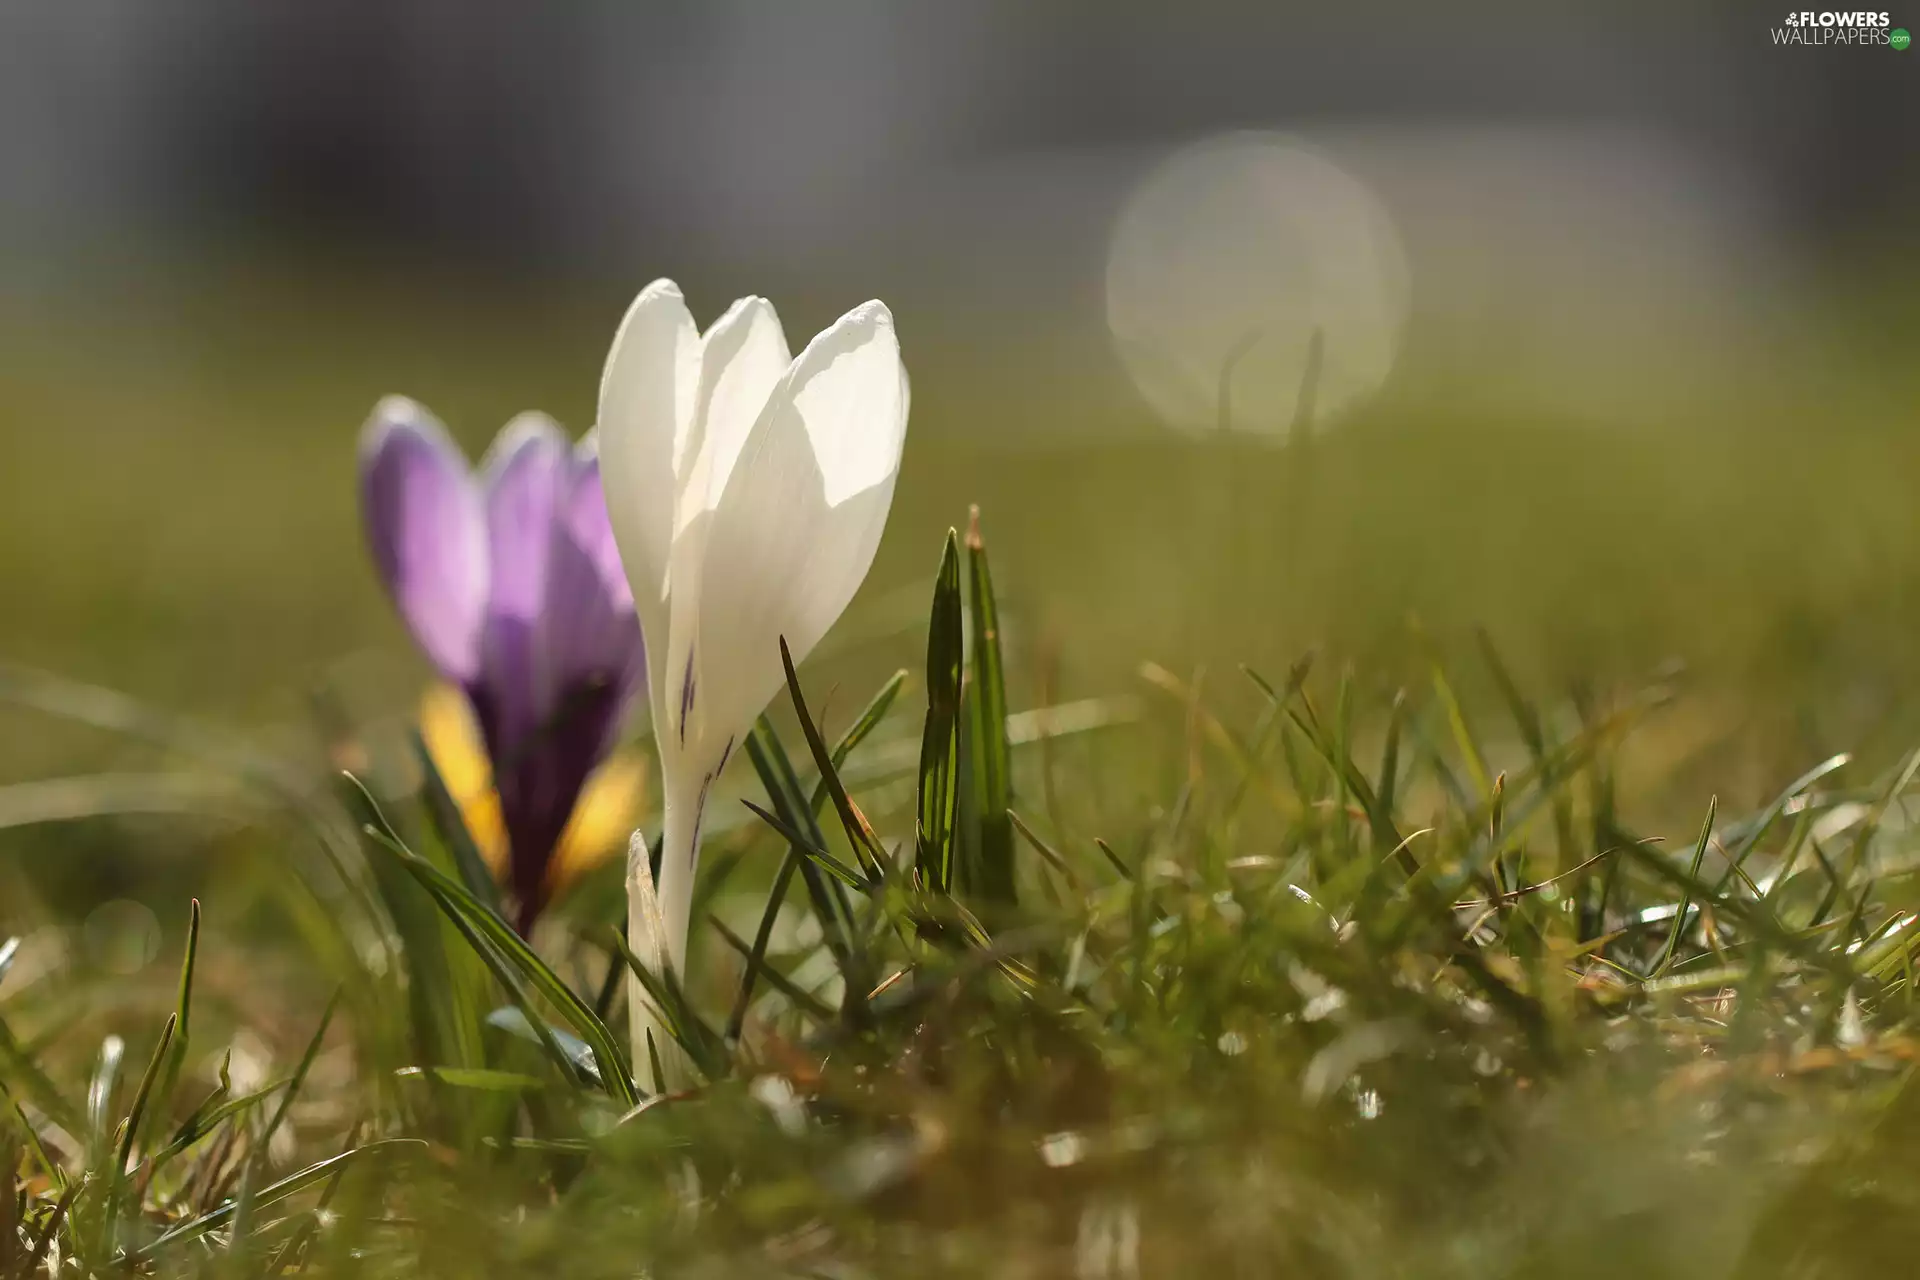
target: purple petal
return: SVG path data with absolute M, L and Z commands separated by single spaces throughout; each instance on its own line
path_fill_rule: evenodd
M 623 705 L 618 689 L 605 685 L 589 685 L 570 690 L 551 724 L 522 750 L 496 765 L 496 784 L 509 846 L 509 878 L 520 907 L 520 927 L 525 932 L 546 902 L 548 866 L 588 777 L 604 758 L 620 721 Z
M 593 561 L 605 579 L 610 598 L 631 608 L 633 599 L 629 580 L 623 569 L 607 510 L 598 458 L 593 437 L 589 435 L 576 452 L 574 481 L 564 520 L 574 540 Z
M 489 613 L 525 619 L 535 618 L 543 604 L 550 533 L 570 487 L 571 449 L 555 423 L 540 414 L 523 414 L 508 425 L 496 439 L 483 466 L 487 524 L 492 560 Z
M 551 532 L 544 601 L 532 640 L 541 687 L 535 699 L 548 710 L 537 744 L 502 791 L 503 812 L 510 834 L 514 888 L 524 910 L 537 911 L 543 899 L 547 862 L 586 781 L 614 745 L 617 730 L 645 672 L 640 627 L 612 542 L 595 467 L 585 454 L 570 467 L 570 484 Z
M 623 705 L 644 672 L 644 654 L 640 628 L 626 577 L 622 571 L 606 514 L 597 465 L 588 452 L 575 462 L 570 491 L 553 531 L 541 633 L 542 666 L 546 676 L 562 689 L 589 683 L 613 686 Z
M 606 506 L 595 437 L 590 435 L 583 445 L 579 458 L 579 469 L 567 526 L 584 553 L 592 559 L 600 572 L 606 589 L 604 604 L 613 615 L 610 625 L 616 633 L 606 639 L 607 650 L 626 659 L 621 681 L 628 697 L 642 694 L 647 672 L 645 640 L 633 597 L 630 576 L 625 572 Z
M 644 669 L 639 626 L 614 547 L 590 447 L 575 455 L 552 422 L 528 415 L 509 426 L 489 456 L 486 487 L 487 520 L 494 570 L 484 629 L 481 676 L 469 689 L 488 743 L 511 852 L 511 881 L 526 924 L 544 903 L 546 867 L 589 775 L 605 758 Z
M 568 487 L 569 446 L 557 427 L 543 416 L 528 414 L 516 419 L 496 438 L 483 469 L 491 577 L 481 642 L 480 694 L 474 699 L 496 760 L 535 733 L 551 711 L 550 682 L 542 672 L 537 633 L 543 608 L 554 525 Z
M 383 582 L 416 643 L 445 678 L 464 684 L 479 671 L 481 626 L 488 593 L 489 557 L 481 499 L 464 457 L 438 421 L 417 404 L 400 396 L 382 400 L 364 429 L 360 457 L 362 514 L 367 540 Z

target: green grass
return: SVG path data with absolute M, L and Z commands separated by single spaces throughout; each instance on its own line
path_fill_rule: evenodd
M 785 1275 L 1840 1276 L 1895 1268 L 1915 1245 L 1913 911 L 1920 906 L 1904 812 L 1920 757 L 1826 762 L 1750 813 L 1699 800 L 1692 832 L 1667 841 L 1628 825 L 1619 787 L 1674 694 L 1661 685 L 1536 698 L 1486 643 L 1472 672 L 1435 667 L 1383 706 L 1339 670 L 1232 671 L 1205 688 L 1155 667 L 1117 726 L 1083 735 L 1009 728 L 983 543 L 971 537 L 937 576 L 924 680 L 889 684 L 866 712 L 812 719 L 821 692 L 790 670 L 791 708 L 755 735 L 747 809 L 710 851 L 703 907 L 746 922 L 700 928 L 690 984 L 662 991 L 703 1085 L 656 1097 L 621 1045 L 617 875 L 584 886 L 528 948 L 503 924 L 444 810 L 399 755 L 336 781 L 99 690 L 12 669 L 0 681 L 9 702 L 147 737 L 236 780 L 252 806 L 241 826 L 283 861 L 233 924 L 284 936 L 236 940 L 192 904 L 176 993 L 119 1000 L 74 931 L 49 922 L 8 950 L 0 1056 L 9 1114 L 0 1150 L 18 1178 L 0 1233 L 0 1275 L 30 1275 L 54 1258 L 81 1274 L 338 1275 Z M 1454 681 L 1497 687 L 1493 702 L 1462 702 Z M 1101 787 L 1148 798 L 1089 812 Z M 772 867 L 785 902 L 756 908 Z
M 0 470 L 0 576 L 10 585 L 0 715 L 0 1154 L 18 1190 L 0 1205 L 0 1276 L 70 1274 L 622 1276 L 1897 1276 L 1920 1246 L 1913 969 L 1920 865 L 1906 816 L 1916 781 L 1920 542 L 1898 289 L 1872 294 L 1899 324 L 1826 335 L 1858 360 L 1729 390 L 1716 414 L 1679 424 L 1504 421 L 1416 388 L 1298 449 L 1167 439 L 1056 376 L 1043 334 L 1016 368 L 906 319 L 916 416 L 889 536 L 867 591 L 752 737 L 712 816 L 687 985 L 664 993 L 705 1084 L 655 1099 L 649 1064 L 625 1060 L 619 873 L 589 876 L 523 947 L 406 732 L 419 679 L 363 561 L 353 517 L 352 433 L 377 394 L 405 389 L 441 410 L 469 446 L 532 404 L 581 426 L 609 317 L 574 298 L 473 299 L 432 289 L 207 274 L 210 285 L 17 325 L 0 395 L 21 421 Z M 973 500 L 985 535 L 941 541 Z

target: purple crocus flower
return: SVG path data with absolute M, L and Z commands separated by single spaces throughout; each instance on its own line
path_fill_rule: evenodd
M 363 434 L 360 462 L 363 519 L 373 558 L 406 627 L 439 674 L 466 691 L 490 757 L 510 854 L 509 877 L 523 934 L 546 903 L 546 868 L 588 777 L 611 750 L 621 718 L 645 677 L 643 641 L 628 584 L 610 531 L 592 436 L 574 448 L 551 420 L 535 413 L 515 418 L 494 441 L 477 475 L 437 419 L 411 400 L 392 396 L 379 403 Z

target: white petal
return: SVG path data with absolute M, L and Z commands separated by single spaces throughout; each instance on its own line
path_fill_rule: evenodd
M 702 338 L 701 374 L 695 410 L 701 455 L 689 483 L 683 484 L 679 523 L 684 527 L 695 510 L 714 507 L 750 433 L 777 384 L 786 375 L 793 360 L 773 305 L 761 297 L 740 298 Z
M 694 654 L 693 728 L 688 736 L 715 752 L 726 739 L 744 733 L 782 684 L 777 642 L 784 635 L 797 662 L 803 659 L 845 608 L 869 569 L 890 506 L 905 428 L 908 395 L 890 315 L 881 304 L 870 303 L 850 313 L 812 341 L 773 393 L 708 521 L 696 630 L 682 651 Z
M 700 337 L 677 286 L 666 279 L 650 283 L 631 306 L 614 338 L 601 383 L 597 438 L 608 513 L 648 643 L 651 691 L 656 700 L 665 654 L 667 580 L 676 506 L 676 464 L 691 435 L 700 364 Z
M 836 506 L 848 497 L 890 479 L 898 467 L 907 416 L 907 390 L 891 313 L 877 300 L 860 305 L 814 339 L 795 367 L 793 397 L 824 481 L 827 504 Z M 801 365 L 809 366 L 802 378 Z
M 697 675 L 687 664 L 697 624 L 708 519 L 770 394 L 790 368 L 791 358 L 776 313 L 767 300 L 751 297 L 738 300 L 702 339 L 701 376 L 695 411 L 696 457 L 681 478 L 674 541 L 669 560 L 670 600 L 666 642 L 663 746 L 684 744 L 688 727 L 681 717 L 694 698 Z

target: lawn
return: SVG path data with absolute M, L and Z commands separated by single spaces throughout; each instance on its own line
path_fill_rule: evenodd
M 1920 616 L 1910 289 L 1836 269 L 1798 358 L 1767 349 L 1709 404 L 1626 422 L 1503 411 L 1476 386 L 1429 375 L 1309 437 L 1174 436 L 1112 388 L 1089 388 L 1074 344 L 1042 330 L 978 336 L 968 317 L 896 307 L 913 376 L 913 419 L 887 534 L 865 588 L 717 784 L 684 982 L 658 988 L 696 1082 L 665 1093 L 628 1048 L 618 820 L 527 940 L 508 926 L 458 744 L 411 734 L 429 679 L 379 591 L 355 514 L 355 432 L 380 394 L 401 390 L 431 405 L 474 454 L 511 413 L 538 405 L 583 430 L 620 293 L 224 264 L 93 288 L 6 323 L 0 574 L 10 593 L 0 640 L 0 1084 L 17 1195 L 0 1199 L 0 1274 L 750 1276 L 1846 1276 L 1896 1271 L 1915 1251 L 1913 928 L 1920 892 L 1907 812 L 1920 758 L 1912 643 Z M 640 715 L 625 730 L 629 821 L 658 837 L 652 734 Z

